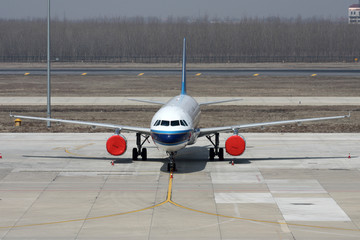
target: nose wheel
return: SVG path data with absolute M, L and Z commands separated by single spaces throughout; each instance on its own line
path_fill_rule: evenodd
M 170 161 L 167 166 L 167 170 L 168 172 L 177 171 L 176 166 L 175 159 L 175 155 L 176 153 L 174 152 L 168 153 L 169 155 L 169 159 Z
M 132 160 L 138 160 L 138 158 L 140 155 L 143 161 L 147 160 L 147 149 L 142 147 L 145 142 L 149 140 L 147 139 L 151 136 L 145 136 L 143 141 L 141 141 L 141 135 L 140 133 L 136 133 L 136 140 L 137 148 L 133 148 L 132 155 Z

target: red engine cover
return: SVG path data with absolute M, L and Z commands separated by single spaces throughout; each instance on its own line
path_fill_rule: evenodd
M 245 150 L 246 146 L 246 142 L 244 138 L 238 135 L 233 135 L 226 140 L 225 144 L 226 152 L 231 155 L 234 156 L 240 156 Z
M 127 147 L 127 142 L 125 137 L 121 135 L 113 135 L 107 140 L 106 145 L 107 151 L 112 155 L 117 156 L 121 155 L 126 151 Z

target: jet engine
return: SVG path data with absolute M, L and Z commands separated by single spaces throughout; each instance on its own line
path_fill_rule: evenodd
M 237 135 L 233 135 L 226 140 L 225 144 L 226 152 L 231 155 L 234 156 L 239 156 L 244 153 L 246 147 L 246 143 L 245 139 L 241 136 Z
M 117 156 L 121 155 L 126 152 L 127 146 L 127 142 L 126 138 L 122 135 L 113 135 L 107 140 L 106 145 L 107 151 L 112 155 Z

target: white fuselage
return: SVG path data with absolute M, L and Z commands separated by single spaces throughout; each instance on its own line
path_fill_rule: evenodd
M 151 130 L 151 135 L 155 144 L 161 149 L 167 152 L 175 152 L 191 144 L 195 143 L 199 132 L 197 128 L 200 120 L 200 113 L 201 113 L 199 105 L 194 98 L 187 95 L 179 95 L 170 100 L 160 109 L 156 113 L 152 119 L 150 128 Z

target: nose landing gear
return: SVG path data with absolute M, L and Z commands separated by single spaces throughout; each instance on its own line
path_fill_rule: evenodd
M 167 170 L 168 172 L 177 171 L 176 167 L 175 158 L 176 152 L 168 152 L 170 162 L 169 162 L 167 166 Z

